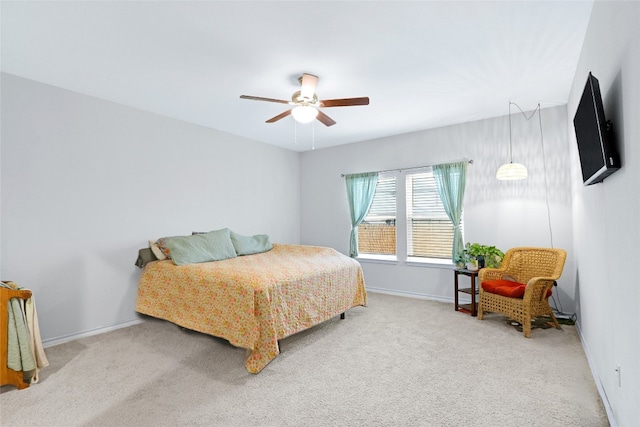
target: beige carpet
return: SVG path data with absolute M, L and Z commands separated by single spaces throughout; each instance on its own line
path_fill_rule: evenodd
M 5 426 L 435 426 L 605 426 L 609 425 L 574 326 L 564 326 L 564 331 L 535 329 L 528 340 L 496 315 L 490 315 L 483 322 L 453 310 L 453 304 L 369 293 L 369 306 L 348 310 L 345 320 L 332 319 L 319 326 L 281 341 L 281 354 L 258 375 L 248 374 L 243 366 L 244 350 L 231 347 L 226 341 L 182 329 L 167 322 L 151 319 L 139 325 L 45 349 L 51 365 L 41 372 L 41 382 L 21 391 L 4 385 L 0 397 L 0 425 Z

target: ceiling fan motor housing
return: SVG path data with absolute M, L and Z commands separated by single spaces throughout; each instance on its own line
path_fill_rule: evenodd
M 309 97 L 302 96 L 301 91 L 296 91 L 292 96 L 292 102 L 299 105 L 308 105 L 312 106 L 317 107 L 319 106 L 317 94 L 314 93 L 312 98 L 307 98 Z

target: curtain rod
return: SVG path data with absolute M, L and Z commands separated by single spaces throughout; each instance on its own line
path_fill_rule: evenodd
M 419 166 L 402 168 L 390 169 L 386 170 L 376 171 L 374 171 L 378 173 L 395 172 L 400 172 L 408 170 L 418 169 L 422 169 L 428 167 L 435 166 L 433 165 L 422 165 L 424 166 Z M 466 161 L 470 164 L 473 164 L 473 159 L 462 159 L 462 160 L 444 163 L 440 164 L 454 163 L 462 161 Z M 350 174 L 346 174 L 342 173 L 340 177 L 344 177 Z M 368 173 L 366 172 L 359 172 L 362 173 Z

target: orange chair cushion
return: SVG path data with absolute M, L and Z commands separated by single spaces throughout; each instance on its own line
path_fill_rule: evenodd
M 482 287 L 484 291 L 512 298 L 523 298 L 525 292 L 526 284 L 524 284 L 508 280 L 501 279 L 497 280 L 486 281 L 482 282 Z M 547 298 L 551 297 L 552 291 L 548 290 L 546 297 Z

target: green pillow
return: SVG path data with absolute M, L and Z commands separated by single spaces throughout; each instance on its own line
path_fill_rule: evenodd
M 177 265 L 183 265 L 188 264 L 222 260 L 237 257 L 236 252 L 230 237 L 230 230 L 226 228 L 225 229 L 217 230 L 206 233 L 187 236 L 180 236 L 167 238 L 165 243 L 169 250 L 173 261 Z
M 250 255 L 265 252 L 271 250 L 273 247 L 269 240 L 269 236 L 265 234 L 250 236 L 244 236 L 231 231 L 230 236 L 233 246 L 237 255 Z

